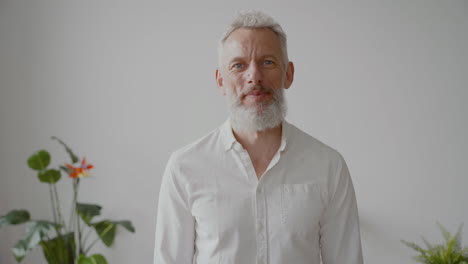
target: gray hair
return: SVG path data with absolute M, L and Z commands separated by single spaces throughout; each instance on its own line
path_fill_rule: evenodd
M 254 10 L 249 11 L 238 12 L 235 17 L 231 24 L 222 36 L 219 42 L 218 51 L 219 65 L 221 65 L 221 56 L 223 47 L 226 40 L 230 35 L 234 31 L 241 28 L 255 29 L 264 28 L 272 30 L 279 38 L 283 57 L 284 66 L 286 67 L 289 61 L 287 51 L 287 37 L 281 26 L 271 17 L 264 13 Z

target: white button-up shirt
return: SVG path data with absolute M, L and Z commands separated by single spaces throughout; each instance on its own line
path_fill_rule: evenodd
M 223 125 L 199 140 L 173 153 L 170 158 L 163 176 L 160 191 L 155 240 L 154 264 L 319 264 L 321 257 L 324 264 L 363 264 L 357 203 L 351 178 L 346 164 L 340 153 L 288 123 L 283 121 L 281 146 L 260 179 L 258 179 L 248 153 L 235 139 L 228 120 Z

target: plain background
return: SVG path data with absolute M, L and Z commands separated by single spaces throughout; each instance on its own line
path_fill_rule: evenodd
M 68 161 L 66 153 L 50 136 L 58 136 L 97 167 L 92 170 L 93 178 L 83 180 L 80 201 L 102 204 L 104 218 L 132 220 L 137 230 L 134 235 L 121 229 L 112 248 L 96 247 L 94 251 L 103 253 L 112 264 L 152 263 L 156 209 L 162 172 L 171 152 L 209 132 L 226 119 L 225 100 L 216 89 L 214 74 L 217 63 L 217 40 L 237 10 L 258 9 L 271 15 L 281 23 L 288 36 L 290 58 L 296 65 L 295 81 L 286 94 L 289 107 L 288 120 L 318 139 L 341 152 L 349 167 L 357 195 L 365 263 L 410 264 L 413 251 L 399 242 L 400 238 L 421 244 L 420 233 L 433 242 L 442 242 L 442 237 L 435 223 L 439 221 L 453 233 L 461 222 L 467 222 L 468 180 L 466 166 L 468 143 L 468 107 L 465 102 L 468 97 L 468 1 L 407 0 L 377 1 L 211 1 L 164 2 L 160 1 L 45 1 L 2 0 L 0 8 L 0 216 L 13 209 L 27 208 L 35 219 L 52 219 L 47 186 L 38 182 L 37 177 L 26 165 L 26 158 L 36 150 L 46 149 L 51 152 L 53 166 Z M 0 229 L 0 264 L 15 264 L 10 249 L 23 234 L 24 225 Z M 70 211 L 71 181 L 64 175 L 59 184 L 63 213 Z M 44 263 L 41 250 L 36 249 L 22 262 L 26 264 Z

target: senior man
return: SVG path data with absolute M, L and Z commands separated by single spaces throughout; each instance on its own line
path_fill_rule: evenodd
M 319 264 L 321 260 L 325 264 L 363 264 L 357 203 L 354 189 L 346 163 L 340 153 L 285 121 L 286 108 L 283 91 L 292 85 L 294 74 L 294 64 L 287 59 L 286 36 L 280 25 L 267 15 L 254 11 L 239 13 L 221 39 L 219 50 L 219 67 L 216 71 L 216 81 L 220 91 L 227 97 L 229 118 L 224 124 L 199 140 L 172 153 L 163 176 L 158 207 L 154 259 L 154 264 L 306 264 Z

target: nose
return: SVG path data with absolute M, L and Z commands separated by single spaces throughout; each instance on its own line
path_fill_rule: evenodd
M 257 64 L 253 63 L 249 65 L 249 69 L 247 71 L 247 79 L 249 84 L 253 84 L 255 85 L 262 84 L 263 75 Z

